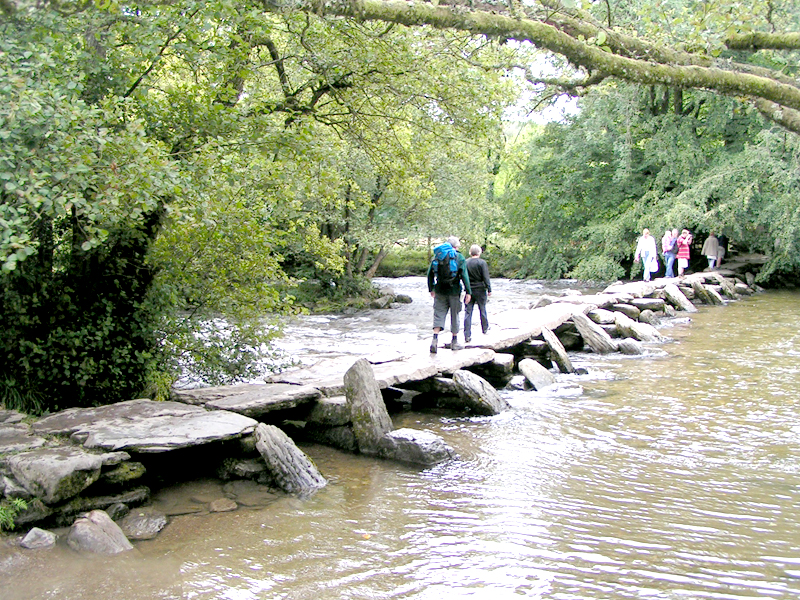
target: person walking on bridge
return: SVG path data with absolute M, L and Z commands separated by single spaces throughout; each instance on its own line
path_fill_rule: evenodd
M 427 275 L 428 289 L 434 301 L 433 338 L 430 348 L 430 353 L 435 354 L 438 349 L 438 334 L 443 330 L 448 311 L 450 315 L 452 340 L 448 347 L 452 350 L 457 350 L 461 348 L 457 338 L 459 330 L 459 315 L 461 308 L 461 301 L 462 281 L 466 294 L 464 298 L 465 305 L 471 301 L 471 290 L 469 277 L 466 267 L 466 260 L 462 254 L 457 251 L 461 244 L 457 237 L 453 236 L 447 238 L 446 242 L 434 248 L 434 257 L 428 269 Z
M 719 249 L 719 243 L 718 239 L 713 232 L 710 232 L 703 245 L 701 253 L 707 258 L 709 268 L 713 269 L 716 265 Z
M 677 244 L 678 231 L 675 229 L 670 230 L 668 228 L 662 238 L 662 251 L 665 264 L 665 277 L 670 278 L 674 277 L 674 265 L 678 251 Z
M 677 256 L 678 260 L 678 275 L 682 277 L 689 266 L 690 254 L 690 250 L 693 238 L 689 230 L 683 229 L 677 240 L 678 252 Z
M 465 261 L 472 292 L 471 301 L 465 301 L 464 334 L 466 344 L 471 341 L 471 326 L 473 310 L 477 303 L 481 326 L 484 335 L 490 329 L 486 307 L 487 299 L 492 294 L 488 263 L 480 257 L 483 251 L 479 245 L 473 244 L 470 248 L 470 258 Z
M 648 228 L 644 228 L 642 236 L 638 240 L 634 258 L 634 262 L 637 262 L 641 256 L 644 281 L 651 281 L 651 273 L 658 271 L 658 264 L 655 238 L 651 236 Z

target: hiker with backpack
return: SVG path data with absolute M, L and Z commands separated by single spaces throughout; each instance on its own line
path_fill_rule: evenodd
M 451 344 L 444 346 L 456 351 L 461 348 L 457 338 L 459 330 L 459 315 L 461 308 L 461 301 L 462 281 L 466 294 L 463 302 L 469 303 L 471 299 L 471 289 L 464 256 L 458 252 L 460 242 L 457 237 L 452 236 L 447 238 L 446 242 L 434 248 L 434 256 L 427 273 L 428 288 L 434 301 L 433 338 L 430 348 L 430 353 L 435 354 L 438 349 L 438 335 L 444 328 L 445 320 L 449 311 L 452 337 Z

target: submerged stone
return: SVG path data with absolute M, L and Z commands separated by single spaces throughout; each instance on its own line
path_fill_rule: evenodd
M 75 550 L 108 555 L 113 555 L 133 549 L 132 545 L 118 525 L 104 511 L 94 510 L 74 522 L 67 536 L 67 544 Z
M 407 428 L 401 428 L 388 433 L 383 437 L 381 453 L 382 457 L 403 462 L 428 466 L 437 464 L 456 457 L 455 453 L 451 447 L 447 445 L 441 437 L 431 432 Z
M 124 534 L 130 539 L 145 540 L 154 538 L 167 524 L 167 516 L 163 513 L 151 507 L 144 507 L 130 511 L 120 522 L 120 527 Z

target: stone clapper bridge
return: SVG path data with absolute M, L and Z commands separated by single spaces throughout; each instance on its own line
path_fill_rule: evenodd
M 493 415 L 509 408 L 495 388 L 509 384 L 537 390 L 555 383 L 554 368 L 565 373 L 575 372 L 566 349 L 641 354 L 645 344 L 665 339 L 652 324 L 663 318 L 696 311 L 695 303 L 718 304 L 755 292 L 753 275 L 726 270 L 700 273 L 680 278 L 612 285 L 599 294 L 540 298 L 530 309 L 515 309 L 492 315 L 492 330 L 462 350 L 428 354 L 428 338 L 391 356 L 321 360 L 312 366 L 285 371 L 264 383 L 176 391 L 172 401 L 161 402 L 139 399 L 95 408 L 66 410 L 31 422 L 15 411 L 0 411 L 0 492 L 6 497 L 26 498 L 30 507 L 16 518 L 17 527 L 42 521 L 65 526 L 87 511 L 140 505 L 148 500 L 151 488 L 138 482 L 167 485 L 179 478 L 217 476 L 223 479 L 250 479 L 291 494 L 306 495 L 326 485 L 326 479 L 291 439 L 322 443 L 350 452 L 426 466 L 454 458 L 454 452 L 440 437 L 428 431 L 393 428 L 389 412 L 443 407 L 469 414 Z

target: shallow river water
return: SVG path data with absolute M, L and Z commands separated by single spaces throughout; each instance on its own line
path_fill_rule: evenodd
M 354 456 L 319 446 L 303 446 L 331 483 L 308 500 L 279 496 L 266 507 L 226 513 L 176 516 L 156 540 L 137 543 L 134 553 L 108 558 L 78 556 L 63 547 L 33 553 L 0 548 L 0 599 L 140 599 L 163 598 L 256 600 L 519 598 L 563 600 L 800 598 L 800 422 L 797 391 L 800 386 L 800 293 L 769 292 L 721 307 L 710 307 L 661 330 L 673 341 L 652 347 L 647 357 L 572 355 L 576 363 L 589 369 L 589 375 L 564 377 L 552 392 L 503 392 L 513 409 L 495 417 L 464 418 L 457 415 L 405 413 L 394 424 L 429 429 L 444 437 L 460 458 L 426 470 Z M 310 328 L 368 346 L 367 332 L 395 327 L 394 334 L 415 339 L 429 335 L 430 306 L 418 292 L 419 323 L 389 323 L 390 310 L 359 321 L 323 320 Z M 498 282 L 490 310 L 525 301 L 543 289 L 513 287 L 513 282 Z M 295 325 L 293 344 L 303 339 L 304 324 Z M 423 285 L 411 277 L 397 286 Z

